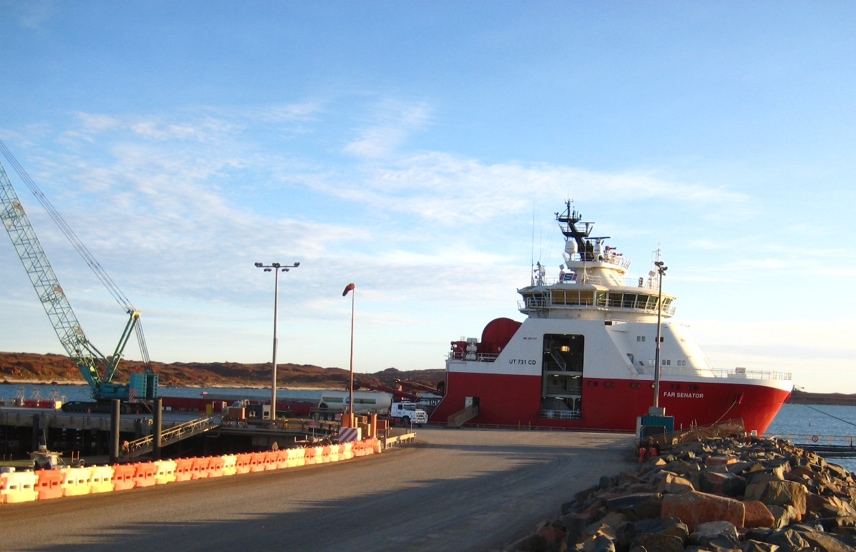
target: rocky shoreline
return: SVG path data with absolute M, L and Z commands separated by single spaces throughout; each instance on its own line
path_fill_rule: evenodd
M 701 551 L 784 552 L 807 550 L 835 552 L 856 550 L 856 483 L 848 471 L 784 440 L 744 436 L 726 436 L 700 439 L 677 445 L 642 462 L 635 472 L 601 477 L 597 485 L 575 494 L 573 500 L 562 505 L 560 516 L 539 525 L 533 533 L 504 548 L 504 552 L 558 552 L 567 551 L 600 552 L 693 552 Z

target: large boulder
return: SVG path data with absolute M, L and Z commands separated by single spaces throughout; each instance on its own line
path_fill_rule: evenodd
M 745 520 L 745 505 L 740 501 L 725 497 L 694 491 L 677 494 L 664 495 L 662 499 L 661 517 L 676 517 L 686 524 L 691 532 L 701 523 L 716 521 L 727 521 L 738 527 L 743 527 Z

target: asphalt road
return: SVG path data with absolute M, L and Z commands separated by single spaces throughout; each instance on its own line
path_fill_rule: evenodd
M 0 506 L 0 549 L 11 551 L 218 551 L 233 550 L 254 551 L 479 551 L 496 550 L 531 531 L 540 520 L 556 517 L 561 504 L 572 499 L 575 492 L 598 482 L 599 476 L 616 474 L 634 466 L 630 436 L 609 434 L 431 428 L 417 430 L 417 443 L 378 455 L 343 462 L 172 484 L 113 493 Z

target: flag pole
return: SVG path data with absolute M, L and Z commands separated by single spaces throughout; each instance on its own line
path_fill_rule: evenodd
M 355 423 L 354 416 L 353 377 L 354 342 L 354 323 L 355 301 L 355 283 L 350 283 L 345 288 L 343 292 L 344 297 L 351 291 L 351 315 L 350 338 L 350 351 L 349 374 L 349 392 L 348 415 L 349 423 L 348 427 L 354 427 Z

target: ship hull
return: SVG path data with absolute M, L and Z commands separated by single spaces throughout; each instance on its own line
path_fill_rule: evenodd
M 637 417 L 648 414 L 654 398 L 652 381 L 588 378 L 583 380 L 585 398 L 576 419 L 561 419 L 564 413 L 560 411 L 541 411 L 542 380 L 537 375 L 491 374 L 448 371 L 445 398 L 432 413 L 431 422 L 445 423 L 449 417 L 463 409 L 475 397 L 480 413 L 469 424 L 528 428 L 529 427 L 631 432 L 636 431 Z M 723 381 L 719 378 L 691 378 L 661 382 L 659 406 L 665 408 L 667 416 L 675 417 L 675 429 L 712 424 L 720 421 L 741 418 L 747 431 L 763 434 L 790 394 L 790 388 L 778 381 L 748 380 Z

